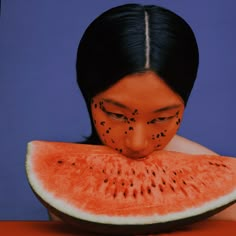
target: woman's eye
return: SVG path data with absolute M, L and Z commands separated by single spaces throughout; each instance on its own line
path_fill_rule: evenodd
M 122 114 L 117 113 L 107 112 L 107 115 L 113 119 L 125 121 L 127 120 L 127 117 Z
M 149 123 L 154 124 L 155 123 L 159 123 L 167 121 L 173 118 L 174 118 L 174 116 L 171 116 L 167 117 L 159 117 L 154 119 L 149 122 Z

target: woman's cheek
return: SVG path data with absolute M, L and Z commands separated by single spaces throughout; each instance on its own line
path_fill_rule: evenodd
M 169 125 L 165 125 L 165 122 L 163 125 L 161 124 L 155 129 L 152 130 L 157 131 L 151 134 L 152 142 L 153 142 L 153 146 L 155 150 L 160 150 L 164 148 L 171 140 L 177 132 L 179 128 L 182 118 L 182 112 L 180 112 L 178 111 L 173 119 L 167 124 Z

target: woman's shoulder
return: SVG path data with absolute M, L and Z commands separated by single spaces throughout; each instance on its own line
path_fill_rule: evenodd
M 217 153 L 200 144 L 189 139 L 183 137 L 179 135 L 175 135 L 169 143 L 165 148 L 165 150 L 182 152 L 192 154 L 205 154 L 214 155 L 218 155 Z

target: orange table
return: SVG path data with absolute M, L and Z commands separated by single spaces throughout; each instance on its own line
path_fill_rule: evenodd
M 56 236 L 54 235 L 63 236 L 88 236 L 92 234 L 79 233 L 74 229 L 73 229 L 67 225 L 60 222 L 44 221 L 0 221 L 0 235 L 3 236 L 21 236 L 19 235 L 26 236 Z M 202 222 L 191 225 L 186 227 L 182 230 L 170 233 L 165 233 L 157 235 L 159 236 L 225 236 L 236 236 L 236 221 L 207 220 Z

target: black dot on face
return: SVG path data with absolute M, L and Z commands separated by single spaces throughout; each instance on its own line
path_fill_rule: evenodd
M 156 138 L 159 138 L 160 136 L 160 134 L 158 134 L 157 133 Z
M 130 121 L 135 122 L 136 121 L 135 118 L 130 118 Z
M 112 138 L 111 141 L 112 143 L 116 143 L 115 142 Z
M 119 149 L 119 152 L 122 153 L 122 149 Z
M 162 132 L 161 131 L 161 136 L 163 137 L 167 136 Z
M 99 107 L 102 109 L 104 109 L 103 104 L 103 102 L 101 100 L 99 103 Z
M 123 132 L 126 134 L 127 134 L 127 131 Z
M 138 109 L 135 109 L 132 114 L 134 115 L 138 114 Z
M 158 143 L 156 147 L 158 148 L 161 147 L 160 143 L 159 145 Z
M 133 127 L 131 126 L 130 125 L 129 130 L 133 130 Z
M 105 121 L 101 121 L 103 122 L 100 122 L 100 125 L 104 126 L 105 125 Z
M 109 130 L 106 130 L 107 135 L 109 132 Z

